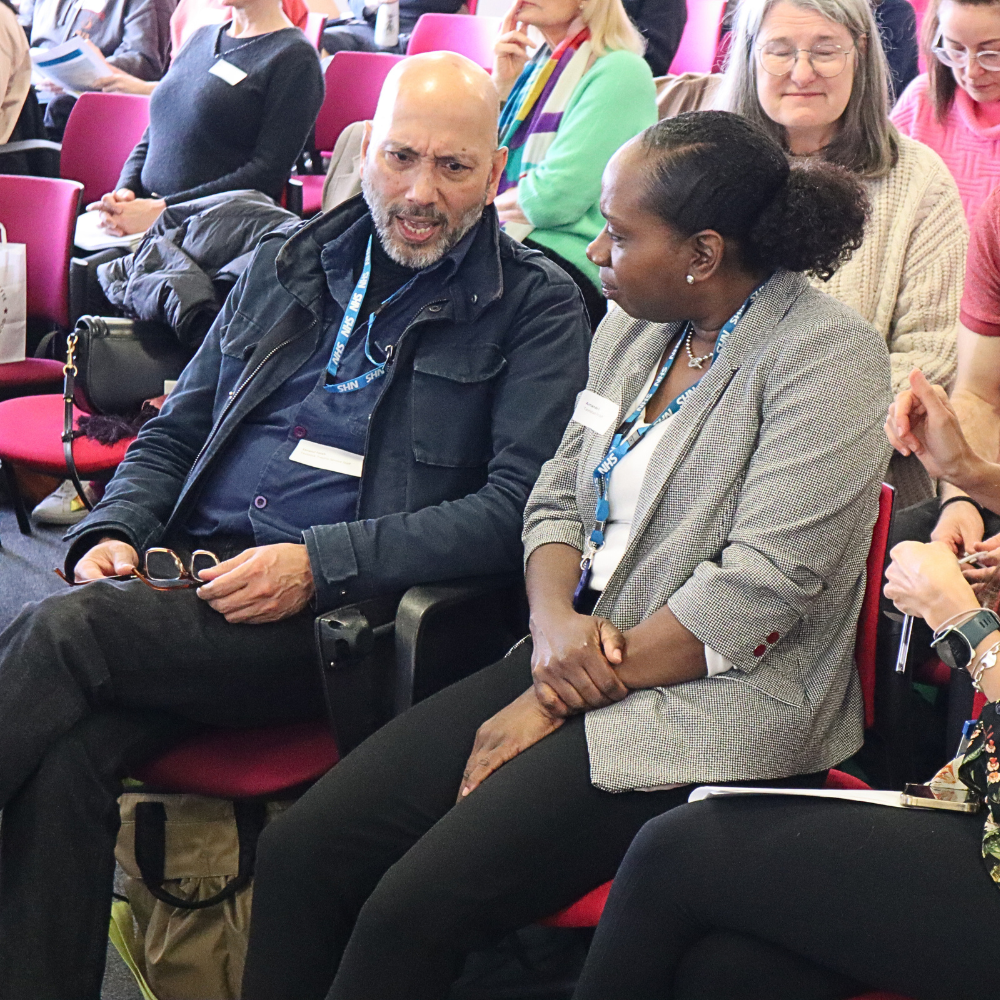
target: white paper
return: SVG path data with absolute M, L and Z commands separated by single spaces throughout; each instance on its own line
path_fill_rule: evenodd
M 224 59 L 220 59 L 209 69 L 209 73 L 221 79 L 229 85 L 234 86 L 238 84 L 247 77 L 247 73 Z
M 74 241 L 75 246 L 83 250 L 91 252 L 118 247 L 134 250 L 142 240 L 145 232 L 124 236 L 116 236 L 107 232 L 100 227 L 99 220 L 100 213 L 96 210 L 81 214 L 77 219 L 75 228 Z
M 113 73 L 113 69 L 107 62 L 98 48 L 88 39 L 74 38 L 46 49 L 31 49 L 30 53 L 33 67 L 46 78 L 56 83 L 72 96 L 79 96 L 81 92 L 95 89 L 94 82 Z
M 106 6 L 106 0 L 80 0 L 79 4 L 80 9 L 99 14 L 103 12 Z
M 19 362 L 25 359 L 26 333 L 26 244 L 8 243 L 4 227 L 0 224 L 3 241 L 0 245 L 0 363 Z
M 362 455 L 354 454 L 342 449 L 313 442 L 303 439 L 297 445 L 289 457 L 292 461 L 315 468 L 361 478 L 364 459 Z
M 572 420 L 581 424 L 599 434 L 603 434 L 611 427 L 613 422 L 618 416 L 619 409 L 617 404 L 589 390 L 584 390 L 578 395 Z
M 901 798 L 901 793 L 897 791 L 834 789 L 781 788 L 727 786 L 701 786 L 691 792 L 688 801 L 695 802 L 707 799 L 754 795 L 779 796 L 792 796 L 838 800 L 891 807 L 904 808 Z

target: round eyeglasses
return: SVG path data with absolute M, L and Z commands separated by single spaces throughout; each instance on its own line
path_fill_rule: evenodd
M 219 558 L 212 552 L 200 549 L 193 551 L 185 564 L 182 557 L 169 548 L 155 547 L 146 551 L 144 561 L 145 572 L 135 568 L 125 575 L 105 579 L 126 580 L 136 578 L 154 590 L 165 591 L 196 587 L 200 586 L 203 582 L 200 578 L 201 571 L 220 564 Z M 78 581 L 68 578 L 62 570 L 57 568 L 54 572 L 70 586 L 79 586 L 96 580 Z
M 780 77 L 790 74 L 796 65 L 801 53 L 806 53 L 810 65 L 815 74 L 824 78 L 836 77 L 845 70 L 849 54 L 854 51 L 855 45 L 846 48 L 836 43 L 820 43 L 808 49 L 796 49 L 786 43 L 776 41 L 763 44 L 757 48 L 757 56 L 760 67 L 771 76 Z
M 971 61 L 975 61 L 985 72 L 1000 72 L 1000 51 L 986 50 L 971 53 L 963 47 L 957 47 L 946 42 L 940 34 L 931 51 L 940 63 L 954 69 L 966 69 Z

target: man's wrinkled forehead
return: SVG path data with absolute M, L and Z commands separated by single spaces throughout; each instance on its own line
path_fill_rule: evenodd
M 388 77 L 380 97 L 372 125 L 372 142 L 380 148 L 388 141 L 406 146 L 424 155 L 456 154 L 475 151 L 478 156 L 491 154 L 497 147 L 498 98 L 490 78 L 478 79 L 447 61 L 406 70 L 398 66 Z

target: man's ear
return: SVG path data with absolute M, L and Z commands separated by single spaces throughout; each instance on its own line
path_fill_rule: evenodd
M 499 184 L 502 178 L 504 170 L 506 166 L 508 157 L 508 151 L 507 147 L 501 147 L 492 154 L 492 163 L 490 177 L 487 192 L 487 205 L 492 204 L 495 200 Z
M 360 173 L 363 178 L 368 150 L 370 146 L 373 126 L 373 122 L 369 120 L 364 122 L 364 132 L 361 147 L 360 155 L 361 155 Z

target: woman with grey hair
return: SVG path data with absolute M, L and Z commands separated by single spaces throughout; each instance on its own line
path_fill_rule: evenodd
M 728 63 L 714 106 L 739 113 L 762 126 L 781 143 L 795 162 L 814 158 L 842 166 L 864 180 L 872 207 L 863 245 L 832 279 L 817 286 L 856 310 L 885 337 L 890 352 L 894 390 L 904 389 L 910 372 L 919 367 L 931 382 L 948 387 L 955 375 L 955 341 L 968 235 L 958 189 L 942 159 L 927 147 L 898 133 L 888 118 L 888 68 L 869 0 L 741 0 L 736 12 Z M 890 468 L 890 479 L 898 489 L 897 503 L 904 507 L 932 496 L 931 482 L 918 462 L 898 456 Z

